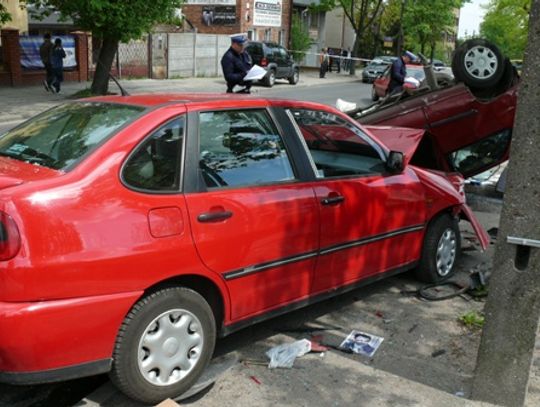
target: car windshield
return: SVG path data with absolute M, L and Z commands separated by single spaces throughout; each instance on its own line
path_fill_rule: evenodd
M 62 105 L 45 112 L 0 136 L 0 156 L 5 156 L 22 161 L 47 167 L 57 170 L 66 170 L 75 164 L 115 131 L 138 115 L 143 111 L 144 107 L 126 105 L 102 103 L 82 102 Z

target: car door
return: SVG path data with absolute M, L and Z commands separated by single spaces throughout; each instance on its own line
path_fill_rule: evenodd
M 380 273 L 412 267 L 420 257 L 426 212 L 423 188 L 414 172 L 407 168 L 401 173 L 391 174 L 385 169 L 386 152 L 361 129 L 345 118 L 332 113 L 307 109 L 290 109 L 291 116 L 297 124 L 311 158 L 317 179 L 313 186 L 319 206 L 321 220 L 320 241 L 320 252 L 313 284 L 314 293 L 338 287 Z
M 311 185 L 301 182 L 289 149 L 267 108 L 240 108 L 228 110 L 209 110 L 189 113 L 198 132 L 190 133 L 191 139 L 199 141 L 191 153 L 198 158 L 192 161 L 196 168 L 196 191 L 185 194 L 195 244 L 200 257 L 206 266 L 225 280 L 230 293 L 232 319 L 236 320 L 255 315 L 308 296 L 318 250 L 319 212 Z
M 373 86 L 375 89 L 376 94 L 380 97 L 384 97 L 387 93 L 390 81 L 390 71 L 391 67 L 388 67 L 382 74 L 380 77 L 376 78 L 374 82 L 373 81 Z

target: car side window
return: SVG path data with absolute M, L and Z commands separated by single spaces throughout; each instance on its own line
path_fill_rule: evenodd
M 462 173 L 470 173 L 492 165 L 502 160 L 509 146 L 511 138 L 511 129 L 505 129 L 468 146 L 453 152 L 448 155 L 449 162 L 453 169 Z
M 124 166 L 123 171 L 123 179 L 128 185 L 139 189 L 154 191 L 178 191 L 180 182 L 180 165 L 182 152 L 184 133 L 184 117 L 179 117 L 165 124 L 155 131 L 142 142 L 136 149 Z
M 358 128 L 336 115 L 327 112 L 303 109 L 292 109 L 291 114 L 300 130 L 319 178 L 326 178 L 383 173 L 385 169 L 385 158 L 382 149 Z
M 202 112 L 199 116 L 199 135 L 200 143 L 199 170 L 207 188 L 250 186 L 294 180 L 295 176 L 282 139 L 268 114 L 265 110 L 236 110 L 227 111 Z

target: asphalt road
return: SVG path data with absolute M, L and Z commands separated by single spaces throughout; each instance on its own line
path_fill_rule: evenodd
M 365 106 L 372 103 L 370 98 L 371 92 L 371 85 L 365 84 L 359 81 L 344 83 L 340 83 L 324 84 L 324 79 L 321 79 L 321 85 L 303 86 L 291 86 L 285 81 L 277 81 L 274 87 L 270 89 L 262 86 L 254 86 L 253 90 L 255 94 L 263 96 L 276 97 L 309 101 L 323 103 L 331 106 L 335 106 L 336 100 L 339 98 Z M 0 123 L 0 134 L 14 125 L 7 125 Z
M 105 375 L 96 377 L 48 385 L 32 386 L 12 386 L 0 384 L 0 407 L 28 407 L 32 406 L 49 407 L 56 407 L 71 406 L 91 392 L 108 379 Z M 278 81 L 274 87 L 270 89 L 256 85 L 253 89 L 256 95 L 303 100 L 322 103 L 333 106 L 338 98 L 363 105 L 370 104 L 371 85 L 364 84 L 359 81 L 346 83 L 340 83 L 324 84 L 324 79 L 320 79 L 322 84 L 303 87 L 290 86 L 287 82 Z M 13 127 L 0 124 L 0 133 Z

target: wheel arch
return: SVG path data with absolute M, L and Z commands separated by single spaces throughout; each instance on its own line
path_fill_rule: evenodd
M 210 306 L 214 315 L 217 330 L 220 330 L 224 323 L 230 316 L 230 300 L 228 291 L 224 283 L 218 282 L 207 276 L 199 274 L 184 274 L 174 276 L 158 282 L 146 288 L 141 296 L 138 300 L 164 288 L 181 286 L 191 289 L 201 295 Z

